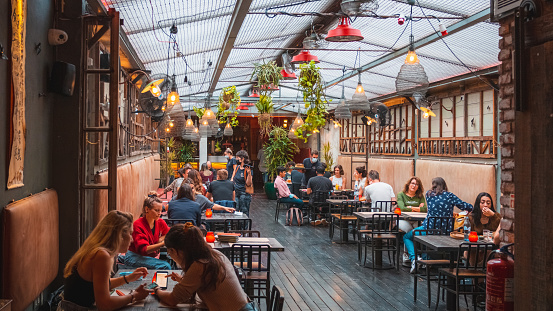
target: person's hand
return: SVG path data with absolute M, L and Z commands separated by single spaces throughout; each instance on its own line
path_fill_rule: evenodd
M 180 281 L 182 278 L 182 276 L 174 272 L 173 272 L 167 276 L 170 277 L 173 281 L 180 282 Z
M 412 212 L 420 212 L 420 207 L 411 207 Z
M 484 216 L 489 217 L 490 217 L 494 216 L 494 212 L 488 208 L 482 208 L 482 212 Z
M 162 241 L 163 245 L 164 243 L 165 236 L 161 236 L 159 239 L 160 244 Z
M 245 169 L 246 172 L 250 173 L 251 169 L 250 166 L 246 166 Z
M 129 283 L 137 280 L 141 277 L 145 277 L 148 273 L 147 268 L 143 267 L 140 267 L 136 269 L 130 274 L 128 276 L 127 274 L 125 278 Z
M 424 203 L 420 203 L 419 208 L 420 208 L 424 207 L 425 203 L 423 202 Z
M 230 213 L 234 213 L 235 211 L 235 209 L 234 208 L 230 208 L 226 207 L 224 208 L 226 212 Z
M 142 284 L 139 286 L 131 293 L 134 297 L 134 301 L 138 301 L 143 300 L 151 293 L 151 291 L 144 288 L 145 284 Z

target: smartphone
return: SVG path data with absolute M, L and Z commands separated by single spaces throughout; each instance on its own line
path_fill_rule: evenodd
M 153 282 L 145 286 L 145 289 L 150 290 L 151 290 L 159 286 L 156 282 Z
M 163 290 L 167 289 L 167 276 L 169 275 L 168 271 L 157 271 L 155 274 L 154 278 L 156 283 L 159 285 L 160 289 L 164 289 Z

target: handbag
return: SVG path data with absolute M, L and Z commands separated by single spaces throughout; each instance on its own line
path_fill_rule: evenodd
M 247 176 L 245 176 L 245 181 L 246 179 L 245 186 L 245 192 L 248 194 L 253 194 L 254 192 L 253 184 L 253 180 L 252 179 L 252 183 L 249 187 L 247 184 Z

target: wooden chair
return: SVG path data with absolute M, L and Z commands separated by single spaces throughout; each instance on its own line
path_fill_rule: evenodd
M 331 224 L 329 230 L 329 236 L 332 242 L 334 234 L 335 228 L 337 228 L 340 234 L 340 243 L 345 243 L 344 234 L 348 235 L 348 231 L 350 224 L 354 224 L 357 220 L 357 217 L 353 215 L 353 212 L 357 211 L 363 203 L 359 201 L 344 201 L 340 206 L 340 213 L 331 213 Z M 355 238 L 356 234 L 353 235 Z
M 455 293 L 456 297 L 456 310 L 459 311 L 459 297 L 462 293 L 465 296 L 469 294 L 473 296 L 473 301 L 476 302 L 476 296 L 480 294 L 485 294 L 477 284 L 479 279 L 486 280 L 487 253 L 495 248 L 495 244 L 491 243 L 476 243 L 464 242 L 459 245 L 456 265 L 455 268 L 440 268 L 438 276 L 438 289 L 437 300 L 435 310 L 439 309 L 438 308 L 440 296 L 440 289 L 444 289 L 449 292 Z M 447 283 L 448 279 L 455 281 L 455 288 L 450 288 Z M 471 280 L 471 284 L 466 283 L 467 278 Z M 464 257 L 466 252 L 466 258 Z
M 236 267 L 241 268 L 244 272 L 242 283 L 243 288 L 250 298 L 255 299 L 260 303 L 261 298 L 265 298 L 268 310 L 270 307 L 270 284 L 271 250 L 269 245 L 248 245 L 236 243 L 232 245 L 229 255 L 229 259 L 233 262 Z
M 283 310 L 284 300 L 284 296 L 282 295 L 282 291 L 278 286 L 274 285 L 273 285 L 271 293 L 270 302 L 270 303 L 268 311 L 281 311 Z
M 432 279 L 432 276 L 437 276 L 437 274 L 431 275 L 432 268 L 446 267 L 450 265 L 450 259 L 437 259 L 444 256 L 442 253 L 428 249 L 426 246 L 414 240 L 415 258 L 415 274 L 413 274 L 414 278 L 414 301 L 416 301 L 417 297 L 418 278 L 421 277 L 425 278 L 427 283 L 428 299 L 428 306 L 430 309 L 431 303 L 431 281 L 437 281 L 437 277 Z M 438 229 L 421 229 L 413 231 L 413 236 L 428 235 L 442 235 L 442 231 Z M 424 267 L 425 273 L 424 275 L 419 272 L 419 267 Z M 425 259 L 419 259 L 419 255 L 423 255 Z
M 367 248 L 370 247 L 372 254 L 372 269 L 375 269 L 375 255 L 376 251 L 387 251 L 389 262 L 399 270 L 399 231 L 398 227 L 399 219 L 399 215 L 395 214 L 384 214 L 377 213 L 372 215 L 371 223 L 371 227 L 364 235 L 365 252 L 364 253 L 364 261 L 363 265 L 365 265 L 367 257 Z M 393 252 L 393 261 L 390 257 L 390 252 Z
M 229 232 L 233 230 L 251 230 L 252 226 L 252 220 L 250 219 L 226 219 L 224 225 L 224 231 L 225 233 Z

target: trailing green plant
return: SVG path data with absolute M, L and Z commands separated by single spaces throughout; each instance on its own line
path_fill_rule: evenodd
M 319 129 L 325 126 L 328 113 L 326 107 L 328 102 L 324 90 L 324 82 L 321 75 L 319 66 L 318 68 L 312 60 L 309 64 L 300 64 L 300 72 L 298 85 L 303 94 L 303 98 L 305 105 L 307 116 L 304 121 L 304 124 L 297 128 L 295 132 L 295 136 L 307 142 L 307 138 L 314 133 L 319 132 Z
M 328 142 L 322 146 L 322 158 L 323 162 L 327 164 L 326 171 L 332 171 L 332 167 L 333 168 L 335 163 L 334 162 L 333 154 L 331 150 L 331 146 L 330 142 Z
M 279 84 L 282 77 L 281 71 L 283 68 L 277 66 L 276 61 L 271 61 L 267 63 L 258 64 L 254 64 L 255 67 L 250 79 L 250 81 L 255 77 L 257 77 L 257 87 L 259 88 L 260 94 L 266 95 L 271 93 Z
M 259 113 L 258 120 L 260 127 L 260 132 L 262 136 L 269 134 L 271 130 L 271 114 L 274 110 L 274 105 L 272 101 L 272 97 L 265 95 L 260 95 L 258 102 L 257 101 L 255 105 Z
M 285 166 L 285 164 L 293 159 L 293 155 L 298 152 L 298 148 L 294 142 L 287 136 L 288 131 L 281 127 L 274 126 L 270 132 L 268 141 L 264 145 L 265 150 L 266 162 L 268 165 L 267 171 L 271 178 L 275 175 L 277 166 Z
M 193 109 L 195 112 L 198 118 L 200 119 L 202 118 L 204 114 L 206 109 L 205 108 L 201 108 L 193 107 Z
M 239 94 L 237 91 L 235 86 L 232 86 L 223 88 L 219 97 L 218 107 L 216 115 L 219 123 L 224 124 L 230 123 L 231 127 L 236 127 L 239 123 L 237 118 L 238 114 L 237 106 L 240 105 L 241 99 Z
M 193 161 L 194 155 L 196 152 L 196 145 L 192 142 L 188 141 L 184 141 L 180 146 L 180 147 L 177 153 L 178 161 L 180 162 L 189 163 Z

